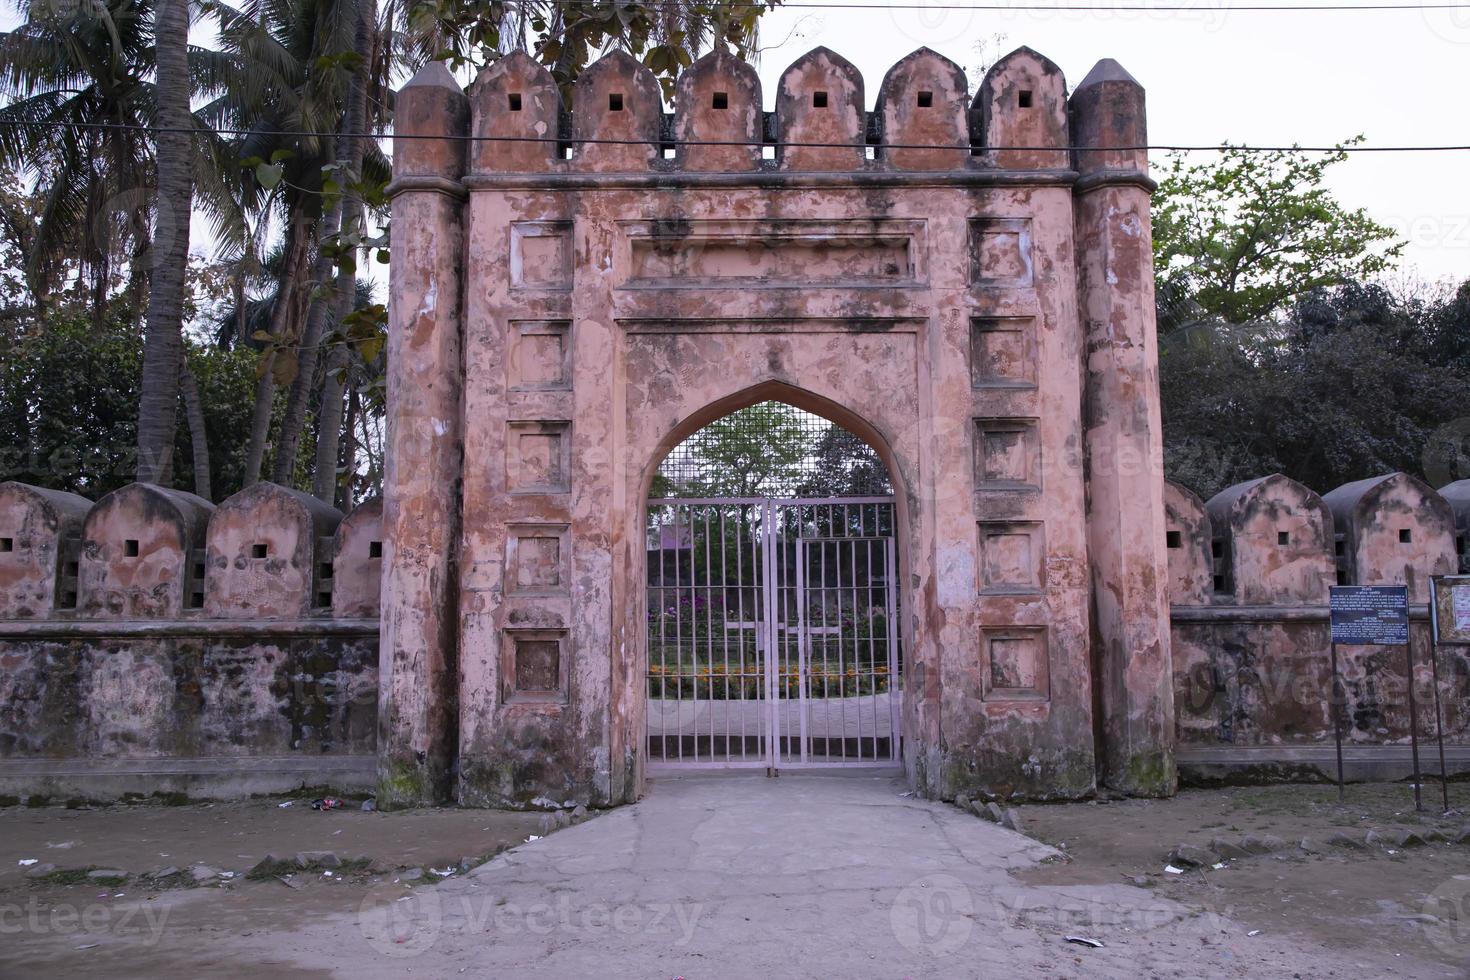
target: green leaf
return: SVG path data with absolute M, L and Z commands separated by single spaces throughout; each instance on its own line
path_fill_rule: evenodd
M 383 349 L 386 338 L 380 334 L 358 343 L 358 352 L 364 361 L 371 362 L 377 359 Z
M 284 173 L 284 168 L 278 164 L 269 164 L 261 163 L 254 168 L 257 181 L 267 190 L 274 189 L 282 180 Z

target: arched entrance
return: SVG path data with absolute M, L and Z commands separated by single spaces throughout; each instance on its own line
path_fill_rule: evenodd
M 892 481 L 885 463 L 864 439 L 831 421 L 780 401 L 760 401 L 710 422 L 672 446 L 650 481 L 646 512 L 646 757 L 650 768 L 791 768 L 807 766 L 897 766 L 900 762 L 902 648 L 897 517 Z

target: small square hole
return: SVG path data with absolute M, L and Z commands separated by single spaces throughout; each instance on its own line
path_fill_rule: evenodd
M 319 564 L 319 578 L 325 580 L 330 580 L 333 576 L 333 562 L 323 562 Z
M 1338 569 L 1336 573 L 1336 584 L 1342 586 L 1350 584 L 1347 571 L 1343 569 Z
M 195 580 L 203 579 L 205 575 L 205 566 L 202 562 L 194 564 L 192 573 Z
M 67 561 L 64 566 L 64 575 L 73 578 L 77 577 L 79 573 L 79 565 L 77 561 Z
M 251 557 L 255 559 L 263 559 L 268 557 L 269 549 L 267 544 L 263 543 L 258 543 L 251 546 Z
M 1221 558 L 1223 555 L 1223 544 L 1219 539 L 1213 540 L 1211 545 L 1212 557 L 1217 558 Z
M 1408 544 L 1412 543 L 1412 533 L 1411 529 L 1405 528 L 1398 531 L 1398 539 L 1401 544 Z
M 522 111 L 522 98 L 520 93 L 508 93 L 508 105 L 509 111 L 516 112 Z
M 317 607 L 331 607 L 331 592 L 319 592 L 317 595 Z
M 369 545 L 369 558 L 381 558 L 383 550 L 382 541 L 371 541 Z
M 204 603 L 204 596 L 202 592 L 194 592 L 190 594 L 189 604 L 189 608 L 199 609 L 203 607 Z
M 1289 544 L 1290 540 L 1289 532 L 1285 531 L 1278 531 L 1277 536 L 1277 544 L 1283 546 Z
M 1213 578 L 1213 588 L 1215 592 L 1225 592 L 1224 575 L 1215 575 Z
M 138 557 L 140 552 L 139 541 L 136 539 L 126 539 L 124 543 L 124 553 L 125 557 Z
M 623 111 L 624 105 L 622 93 L 611 93 L 609 96 L 609 111 L 615 112 L 619 112 Z
M 1166 546 L 1170 549 L 1180 549 L 1182 546 L 1182 536 L 1180 531 L 1176 530 L 1170 530 L 1166 532 Z
M 1334 551 L 1335 556 L 1340 557 L 1345 556 L 1345 541 L 1339 539 L 1335 542 Z
M 74 591 L 68 591 L 63 593 L 62 599 L 60 604 L 62 608 L 74 609 L 77 605 L 77 593 Z
M 818 91 L 813 93 L 812 100 L 813 107 L 818 108 L 826 108 L 828 105 L 828 94 L 824 91 Z
M 0 537 L 0 552 L 12 552 L 14 549 L 14 545 L 13 538 L 9 537 Z
M 1456 537 L 1456 548 L 1457 554 L 1465 555 L 1467 544 L 1467 540 L 1466 536 L 1462 535 Z
M 728 93 L 724 92 L 714 92 L 712 98 L 712 108 L 718 110 L 724 110 L 728 108 Z
M 1032 91 L 1028 90 L 1020 90 L 1018 98 L 1018 106 L 1021 108 L 1032 108 Z
M 930 91 L 920 91 L 917 95 L 917 105 L 921 108 L 928 108 L 933 106 L 933 93 Z

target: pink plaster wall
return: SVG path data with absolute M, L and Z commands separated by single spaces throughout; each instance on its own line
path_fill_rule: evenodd
M 64 602 L 67 583 L 74 599 L 77 573 L 66 565 L 76 557 L 67 555 L 68 540 L 77 538 L 92 502 L 74 494 L 39 489 L 13 482 L 0 483 L 0 619 L 45 619 L 57 610 L 76 604 Z
M 1191 490 L 1166 480 L 1164 488 L 1166 543 L 1169 572 L 1169 593 L 1171 604 L 1202 605 L 1209 602 L 1213 591 L 1212 529 L 1209 517 L 1202 502 Z
M 332 549 L 331 611 L 333 616 L 340 618 L 375 618 L 379 615 L 384 540 L 381 498 L 374 498 L 360 504 L 342 521 L 337 530 Z
M 339 512 L 306 493 L 263 481 L 236 494 L 217 507 L 210 520 L 207 537 L 204 612 L 212 618 L 278 619 L 308 616 L 313 608 L 330 606 L 330 599 L 318 589 L 323 562 L 330 562 L 330 549 L 319 547 L 322 539 L 331 539 L 343 517 Z
M 1207 503 L 1216 540 L 1220 540 L 1228 568 L 1227 584 L 1236 602 L 1243 604 L 1321 603 L 1336 580 L 1333 564 L 1333 516 L 1319 496 L 1297 482 L 1278 474 L 1243 483 L 1220 492 Z
M 1341 553 L 1336 560 L 1345 584 L 1366 585 L 1407 585 L 1412 602 L 1424 603 L 1429 600 L 1429 576 L 1458 573 L 1455 520 L 1450 504 L 1423 482 L 1402 472 L 1343 485 L 1323 496 L 1332 512 Z
M 84 616 L 95 619 L 141 619 L 178 617 L 188 608 L 199 569 L 194 568 L 193 552 L 204 545 L 205 528 L 215 506 L 193 494 L 146 484 L 131 484 L 106 495 L 89 512 L 83 529 L 79 565 L 79 609 Z

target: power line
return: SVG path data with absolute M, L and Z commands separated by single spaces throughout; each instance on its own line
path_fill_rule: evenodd
M 972 146 L 968 144 L 828 142 L 801 141 L 645 139 L 524 136 L 455 134 L 446 136 L 421 134 L 365 133 L 343 134 L 337 131 L 263 130 L 229 128 L 171 127 L 131 124 L 0 120 L 0 128 L 44 127 L 57 129 L 120 130 L 151 133 L 210 133 L 221 136 L 345 138 L 411 140 L 449 140 L 468 143 L 516 143 L 678 147 L 685 146 L 736 147 L 830 148 L 847 149 L 871 146 L 887 149 L 936 150 L 1097 152 L 1157 151 L 1162 152 L 1302 152 L 1325 153 L 1446 152 L 1470 151 L 1470 144 L 1439 144 L 1379 146 L 1345 145 L 1320 146 L 1229 144 L 1190 145 L 1186 144 L 1142 144 L 1101 147 L 1037 145 Z

